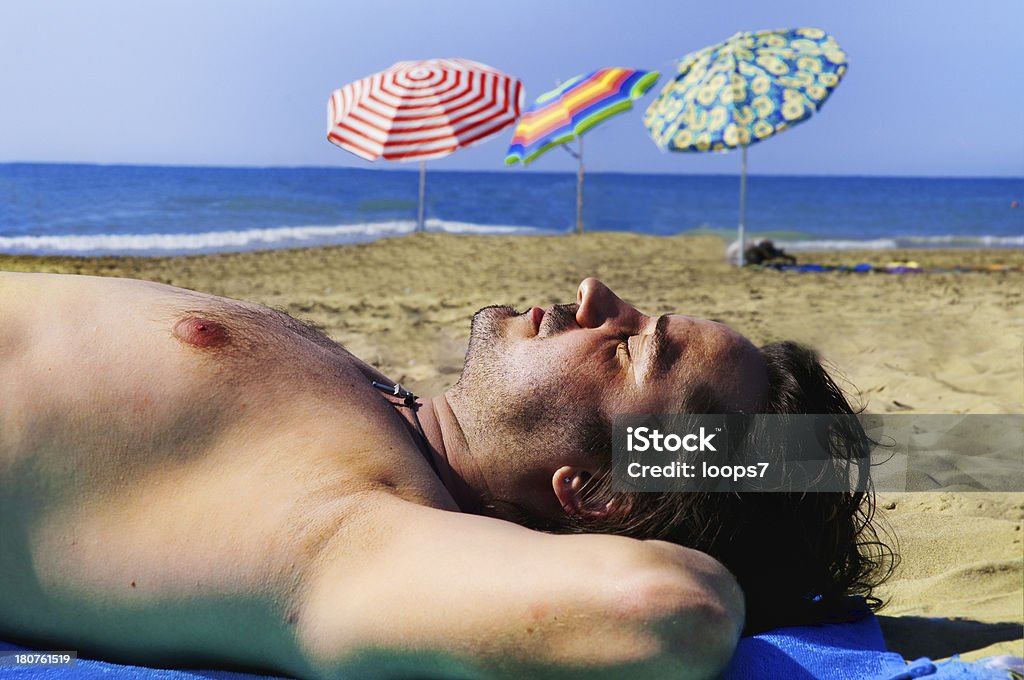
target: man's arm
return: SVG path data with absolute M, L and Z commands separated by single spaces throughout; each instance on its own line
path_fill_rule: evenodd
M 374 500 L 373 510 L 357 522 L 364 528 L 350 536 L 346 530 L 326 549 L 317 574 L 306 594 L 297 626 L 298 641 L 314 675 L 329 677 L 368 660 L 379 672 L 382 659 L 451 660 L 496 677 L 599 677 L 602 668 L 612 677 L 712 678 L 727 664 L 742 629 L 744 613 L 741 590 L 726 569 L 707 555 L 667 543 L 598 535 L 557 536 L 536 532 L 499 520 L 431 509 L 386 496 Z

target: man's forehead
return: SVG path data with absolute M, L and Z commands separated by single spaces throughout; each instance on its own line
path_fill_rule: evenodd
M 677 313 L 670 313 L 657 317 L 655 327 L 661 326 L 671 342 L 677 345 L 680 350 L 692 349 L 694 351 L 728 351 L 740 348 L 756 349 L 748 339 L 730 326 L 718 321 Z
M 681 314 L 668 314 L 658 318 L 656 327 L 662 329 L 662 337 L 659 341 L 663 346 L 657 360 L 663 375 L 665 388 L 672 391 L 677 403 L 694 399 L 719 405 L 727 410 L 756 411 L 760 406 L 768 387 L 764 360 L 760 352 L 746 337 L 723 323 Z

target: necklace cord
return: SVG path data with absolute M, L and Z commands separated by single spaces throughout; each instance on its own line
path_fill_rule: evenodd
M 418 411 L 421 405 L 417 402 L 417 397 L 410 391 L 405 389 L 398 382 L 391 386 L 375 381 L 371 381 L 371 385 L 375 388 L 390 395 L 402 398 L 402 402 L 398 404 L 391 403 L 396 406 L 403 406 L 410 409 L 415 426 L 415 431 L 422 443 L 424 456 L 432 469 L 439 479 L 441 478 L 440 471 L 432 453 L 432 448 L 426 436 L 418 415 Z

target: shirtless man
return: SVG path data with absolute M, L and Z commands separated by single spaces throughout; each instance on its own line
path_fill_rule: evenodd
M 763 407 L 774 392 L 767 356 L 725 325 L 678 315 L 646 317 L 593 278 L 580 284 L 576 304 L 518 313 L 504 306 L 477 312 L 462 378 L 448 393 L 418 402 L 382 391 L 391 381 L 328 339 L 286 315 L 251 304 L 136 280 L 0 272 L 0 638 L 51 649 L 71 649 L 108 659 L 150 665 L 225 666 L 318 679 L 389 666 L 445 676 L 459 669 L 508 678 L 607 671 L 610 677 L 711 677 L 726 665 L 744 625 L 744 597 L 729 570 L 706 553 L 664 541 L 595 534 L 552 535 L 488 516 L 520 515 L 536 526 L 564 523 L 566 532 L 617 521 L 633 512 L 633 501 L 591 494 L 603 470 L 594 442 L 615 412 L 675 412 L 697 393 L 720 408 L 750 412 Z M 632 532 L 642 538 L 667 532 Z

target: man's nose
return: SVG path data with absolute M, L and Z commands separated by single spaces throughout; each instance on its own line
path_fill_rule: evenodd
M 591 277 L 582 281 L 578 289 L 578 307 L 576 315 L 577 323 L 584 328 L 596 328 L 610 321 L 616 322 L 628 321 L 627 317 L 638 314 L 637 310 L 620 299 L 615 293 L 599 280 Z

